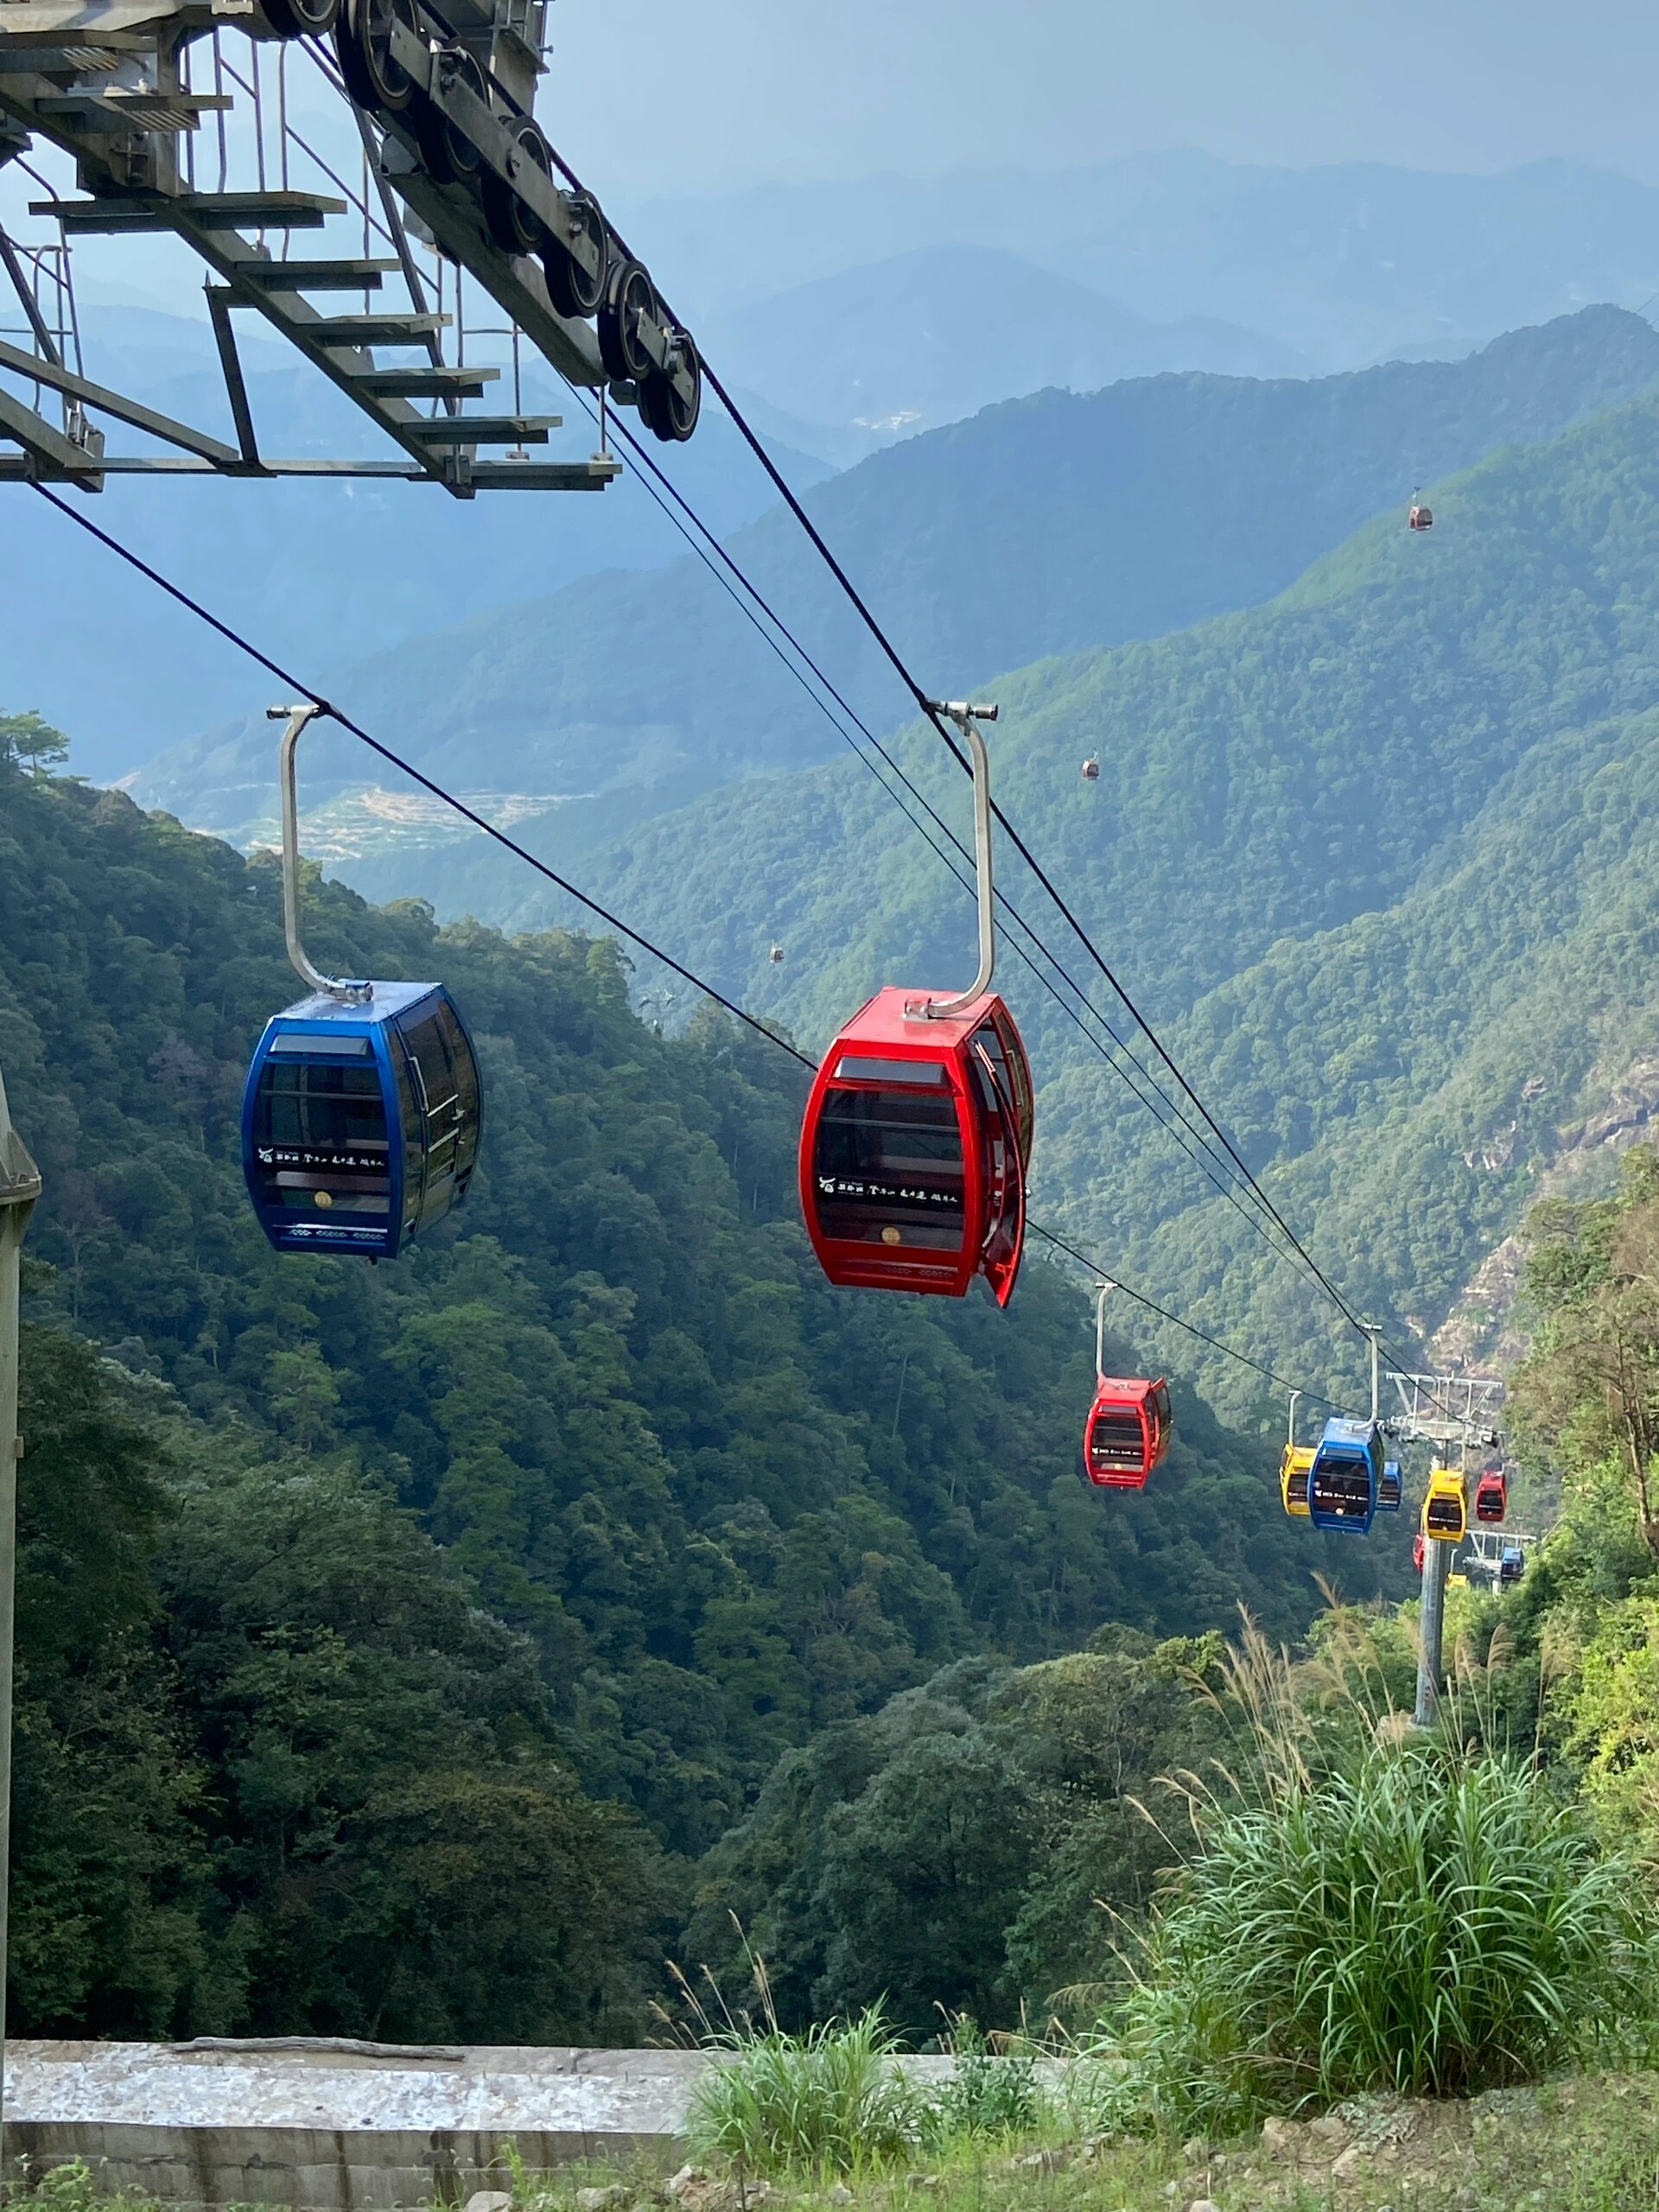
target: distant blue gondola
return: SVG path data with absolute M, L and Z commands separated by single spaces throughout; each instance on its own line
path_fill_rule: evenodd
M 464 1024 L 443 986 L 429 982 L 375 982 L 362 1004 L 319 994 L 287 1008 L 270 1020 L 254 1056 L 245 1091 L 242 1128 L 245 1173 L 255 1211 L 276 1249 L 391 1258 L 410 1237 L 435 1223 L 464 1196 L 474 1169 L 480 1131 L 480 1090 L 475 1056 Z
M 1313 1527 L 1362 1534 L 1369 1532 L 1378 1507 L 1382 1476 L 1382 1448 L 1380 1430 L 1375 1422 L 1335 1416 L 1327 1421 L 1310 1471 L 1308 1487 L 1309 1516 Z
M 1400 1463 L 1385 1460 L 1379 1482 L 1376 1510 L 1380 1512 L 1397 1512 L 1401 1510 L 1402 1497 L 1402 1478 Z

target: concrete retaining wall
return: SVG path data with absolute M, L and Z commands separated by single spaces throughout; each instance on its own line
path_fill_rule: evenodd
M 585 2160 L 640 2160 L 665 2168 L 677 2158 L 690 2088 L 709 2060 L 700 2051 L 378 2046 L 329 2039 L 298 2038 L 234 2044 L 213 2041 L 179 2046 L 67 2042 L 12 2044 L 6 2053 L 7 2163 L 26 2155 L 35 2168 L 79 2156 L 100 2171 L 108 2186 L 130 2185 L 173 2204 L 209 2207 L 267 2204 L 311 2212 L 461 2202 L 478 2187 L 499 2186 L 509 2144 L 535 2171 Z
M 533 2172 L 579 2162 L 635 2163 L 666 2171 L 680 2160 L 690 2091 L 711 2059 L 703 2051 L 380 2045 L 336 2039 L 297 2037 L 236 2043 L 208 2038 L 182 2046 L 82 2042 L 16 2042 L 6 2049 L 5 2096 L 8 2165 L 25 2155 L 35 2168 L 81 2157 L 111 2187 L 132 2187 L 174 2205 L 208 2208 L 270 2205 L 304 2212 L 390 2212 L 390 2208 L 462 2204 L 475 2190 L 501 2186 L 509 2145 Z M 949 2058 L 906 2059 L 906 2070 L 930 2080 L 950 2072 Z

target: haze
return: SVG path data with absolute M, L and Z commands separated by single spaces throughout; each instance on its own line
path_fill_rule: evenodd
M 542 101 L 556 136 L 613 194 L 641 194 L 987 163 L 1052 168 L 1180 143 L 1241 161 L 1295 165 L 1364 159 L 1408 167 L 1487 170 L 1559 155 L 1659 181 L 1650 88 L 1659 73 L 1659 21 L 1637 0 L 836 0 L 830 7 L 772 0 L 635 0 L 625 11 L 585 0 L 555 0 L 552 75 Z

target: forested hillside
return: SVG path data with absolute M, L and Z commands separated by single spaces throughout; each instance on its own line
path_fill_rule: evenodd
M 1659 669 L 1659 407 L 1643 398 L 1535 449 L 1512 448 L 1433 490 L 1434 531 L 1410 536 L 1395 512 L 1379 518 L 1274 603 L 1156 642 L 1044 664 L 995 685 L 1004 712 L 995 737 L 999 794 L 1207 1096 L 1345 1287 L 1406 1336 L 1433 1328 L 1548 1163 L 1654 1039 L 1652 857 Z M 947 982 L 966 965 L 972 926 L 964 898 L 867 775 L 849 762 L 717 795 L 619 848 L 600 889 L 723 985 L 818 1038 L 880 979 Z M 1322 1340 L 1331 1362 L 1347 1358 L 1341 1325 L 1242 1229 L 1015 962 L 1005 957 L 1003 979 L 1035 1045 L 1042 1098 L 1038 1173 L 1044 1201 L 1177 1306 L 1270 1346 Z M 931 733 L 903 743 L 908 769 L 966 833 L 966 793 Z M 1001 885 L 1046 926 L 1041 896 L 1006 855 Z M 1077 778 L 1084 752 L 1101 754 L 1098 784 Z M 765 959 L 769 938 L 791 950 L 782 968 Z
M 1116 385 L 1086 398 L 1046 391 L 880 454 L 814 493 L 810 510 L 912 664 L 951 695 L 1040 656 L 1153 636 L 1271 597 L 1381 509 L 1401 510 L 1415 481 L 1463 467 L 1509 441 L 1548 438 L 1580 416 L 1643 389 L 1659 370 L 1659 337 L 1639 317 L 1595 309 L 1503 339 L 1465 363 L 1401 365 L 1308 384 L 1173 375 Z M 518 816 L 520 837 L 582 876 L 593 845 L 735 775 L 798 767 L 837 753 L 841 742 L 703 566 L 689 557 L 661 573 L 590 578 L 547 600 L 524 601 L 327 677 L 330 696 L 451 788 L 559 799 L 545 814 Z M 791 518 L 778 509 L 730 539 L 733 552 L 849 700 L 885 731 L 906 709 L 893 677 Z M 447 912 L 532 921 L 545 908 L 536 888 L 467 837 L 399 857 L 396 838 L 359 810 L 328 824 L 330 854 L 353 853 L 352 879 L 378 895 L 418 889 Z M 137 782 L 136 795 L 200 826 L 240 834 L 274 817 L 269 730 L 258 716 L 164 753 Z M 308 803 L 381 779 L 353 741 L 320 731 L 308 756 Z
M 1086 2053 L 1093 2031 L 1133 2060 L 1122 2075 L 1135 2132 L 1192 2125 L 1210 2086 L 1231 2080 L 1236 2126 L 1255 2105 L 1302 2113 L 1336 2101 L 1340 2080 L 1392 2091 L 1443 2034 L 1454 2050 L 1432 2093 L 1463 2090 L 1484 1990 L 1540 1969 L 1538 2014 L 1558 2021 L 1570 2056 L 1595 2050 L 1605 2022 L 1570 1990 L 1562 1937 L 1573 1921 L 1559 1885 L 1542 1904 L 1533 1853 L 1557 1823 L 1630 1858 L 1613 1881 L 1649 1929 L 1659 1819 L 1659 1155 L 1638 1144 L 1606 1198 L 1536 1204 L 1521 1232 L 1532 1352 L 1514 1376 L 1506 1416 L 1511 1484 L 1507 1528 L 1528 1541 L 1523 1580 L 1501 1591 L 1460 1583 L 1448 1591 L 1443 1732 L 1403 1729 L 1415 1693 L 1417 1606 L 1331 1610 L 1293 1656 L 1245 1633 L 1162 1645 L 1109 1626 L 1081 1654 L 1017 1670 L 970 1659 L 781 1759 L 752 1812 L 701 1864 L 691 1948 L 739 1988 L 747 1967 L 727 1914 L 737 1912 L 785 2023 L 800 2024 L 880 2001 L 912 2034 L 926 2035 L 943 2006 L 989 2024 L 1041 2021 L 1056 1999 Z M 1159 1951 L 1157 1929 L 1198 1890 L 1211 1894 L 1204 1942 Z M 1503 2082 L 1529 2071 L 1511 2012 L 1494 2034 L 1491 2066 Z M 1652 1967 L 1639 1964 L 1633 1982 L 1638 2051 L 1651 2050 Z M 1276 1951 L 1274 2002 L 1240 2005 Z M 1593 1982 L 1624 1947 L 1590 1943 L 1582 1967 Z M 1313 2090 L 1286 2049 L 1299 2036 L 1303 2065 L 1330 2069 Z M 1435 1777 L 1466 1793 L 1449 1819 Z M 1233 1947 L 1248 1915 L 1252 1946 L 1243 1967 Z M 1543 1829 L 1516 1816 L 1531 1799 Z
M 17 716 L 0 727 L 0 1068 L 47 1186 L 31 1234 L 27 1559 L 28 1790 L 61 1796 L 31 1832 L 22 2024 L 166 2030 L 252 2024 L 504 2038 L 613 2032 L 685 1888 L 683 1865 L 740 1817 L 779 1753 L 975 1652 L 1030 1662 L 1076 1649 L 1106 1619 L 1166 1637 L 1224 1624 L 1240 1598 L 1286 1632 L 1308 1619 L 1316 1566 L 1371 1588 L 1378 1560 L 1319 1543 L 1277 1513 L 1272 1440 L 1227 1431 L 1178 1382 L 1178 1444 L 1154 1491 L 1103 1500 L 1075 1472 L 1094 1346 L 1083 1286 L 1032 1262 L 1011 1313 L 830 1291 L 796 1220 L 792 1166 L 800 1071 L 785 1056 L 712 1016 L 666 1037 L 636 1018 L 616 947 L 557 933 L 519 942 L 313 885 L 311 950 L 350 972 L 446 979 L 478 1037 L 488 1098 L 483 1160 L 467 1205 L 410 1258 L 378 1269 L 272 1255 L 246 1208 L 234 1146 L 241 1077 L 263 1019 L 290 999 L 276 868 L 49 772 L 53 734 Z M 613 1921 L 588 1929 L 575 1891 L 546 1924 L 559 1969 L 507 2009 L 493 1965 L 585 1834 L 617 1858 Z M 458 1824 L 477 1842 L 471 1871 L 440 1875 L 429 1847 Z M 422 1943 L 448 1949 L 443 1976 L 408 1982 Z M 71 1926 L 60 1900 L 91 1885 L 105 1903 Z M 120 1847 L 86 1808 L 120 1802 Z

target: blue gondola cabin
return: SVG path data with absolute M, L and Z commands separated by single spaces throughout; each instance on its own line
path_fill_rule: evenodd
M 388 1258 L 461 1200 L 474 1173 L 480 1130 L 480 1086 L 471 1039 L 447 991 L 440 984 L 376 982 L 364 1004 L 320 994 L 288 1007 L 269 1022 L 254 1056 L 245 1091 L 242 1128 L 245 1174 L 260 1224 L 276 1249 Z
M 1377 1509 L 1382 1478 L 1382 1446 L 1379 1429 L 1375 1422 L 1337 1416 L 1327 1421 L 1310 1471 L 1308 1490 L 1309 1517 L 1315 1527 L 1361 1534 L 1369 1532 Z

